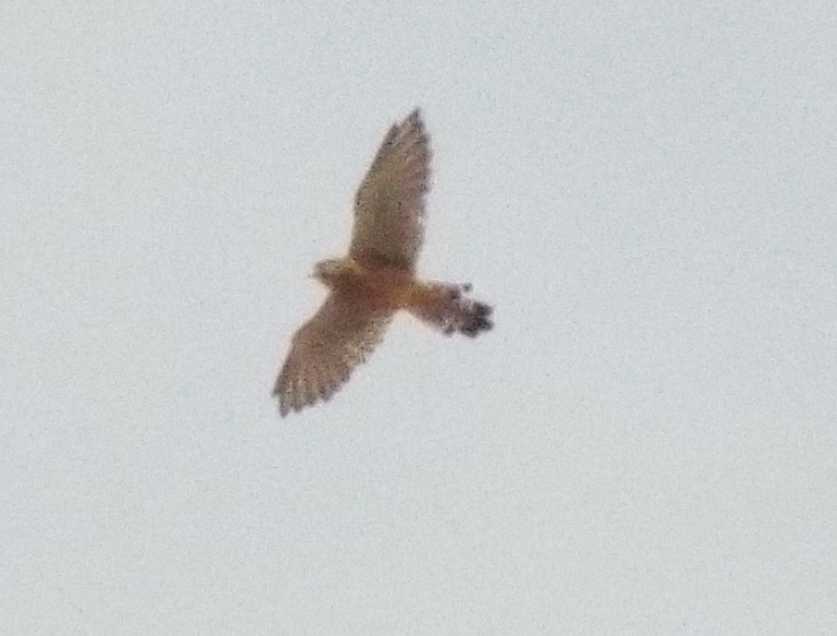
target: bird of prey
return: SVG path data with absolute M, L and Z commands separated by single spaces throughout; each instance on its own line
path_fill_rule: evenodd
M 273 394 L 278 397 L 281 416 L 327 400 L 348 380 L 354 368 L 366 360 L 382 338 L 395 312 L 403 309 L 447 335 L 457 332 L 472 337 L 493 327 L 490 306 L 467 297 L 472 285 L 424 281 L 416 277 L 415 268 L 424 233 L 425 196 L 429 188 L 431 151 L 421 114 L 418 108 L 387 132 L 355 197 L 353 230 L 348 256 L 324 260 L 315 265 L 313 275 L 331 291 L 314 316 L 295 333 L 288 356 L 275 383 Z

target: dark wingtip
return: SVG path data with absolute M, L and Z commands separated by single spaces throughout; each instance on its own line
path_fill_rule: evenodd
M 482 317 L 491 315 L 493 308 L 489 305 L 479 302 L 474 302 L 474 312 L 477 316 Z
M 477 336 L 482 331 L 487 331 L 493 328 L 493 322 L 487 317 L 491 312 L 491 307 L 481 303 L 475 303 L 473 312 L 467 321 L 460 327 L 460 332 L 467 336 L 472 338 Z
M 421 128 L 422 124 L 422 113 L 421 108 L 417 106 L 408 114 L 403 123 L 404 124 L 411 124 Z
M 484 317 L 478 317 L 475 322 L 478 330 L 489 330 L 493 328 L 493 323 L 488 319 Z

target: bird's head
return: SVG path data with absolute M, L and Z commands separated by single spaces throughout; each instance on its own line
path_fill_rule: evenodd
M 316 263 L 312 276 L 328 287 L 332 287 L 334 283 L 343 273 L 345 269 L 345 265 L 341 259 L 327 259 Z

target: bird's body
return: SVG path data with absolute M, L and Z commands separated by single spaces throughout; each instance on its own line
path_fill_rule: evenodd
M 415 275 L 415 265 L 423 238 L 424 196 L 429 186 L 429 141 L 417 109 L 401 123 L 390 128 L 356 196 L 354 229 L 348 256 L 324 260 L 315 265 L 314 276 L 331 290 L 328 298 L 315 315 L 294 334 L 291 350 L 274 387 L 282 415 L 330 398 L 349 377 L 354 367 L 365 360 L 381 339 L 395 312 L 405 310 L 448 335 L 457 331 L 471 337 L 492 327 L 490 306 L 465 297 L 472 286 L 420 281 Z
M 421 285 L 411 272 L 390 266 L 374 267 L 367 266 L 350 257 L 339 259 L 331 259 L 320 263 L 328 263 L 331 270 L 325 275 L 317 275 L 320 281 L 331 290 L 340 290 L 362 299 L 377 309 L 393 311 L 407 308 L 412 300 L 420 291 Z

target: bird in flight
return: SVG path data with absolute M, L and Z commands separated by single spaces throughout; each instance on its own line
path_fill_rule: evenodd
M 284 416 L 330 398 L 349 378 L 354 368 L 365 361 L 382 338 L 395 313 L 403 309 L 447 335 L 457 332 L 472 337 L 493 327 L 490 306 L 467 297 L 472 285 L 418 280 L 415 274 L 416 261 L 423 241 L 424 200 L 429 187 L 431 151 L 421 114 L 417 108 L 401 122 L 391 126 L 355 196 L 353 231 L 348 256 L 320 261 L 315 266 L 313 275 L 331 291 L 317 313 L 293 335 L 291 348 L 275 383 L 273 394 L 278 397 L 280 414 Z

